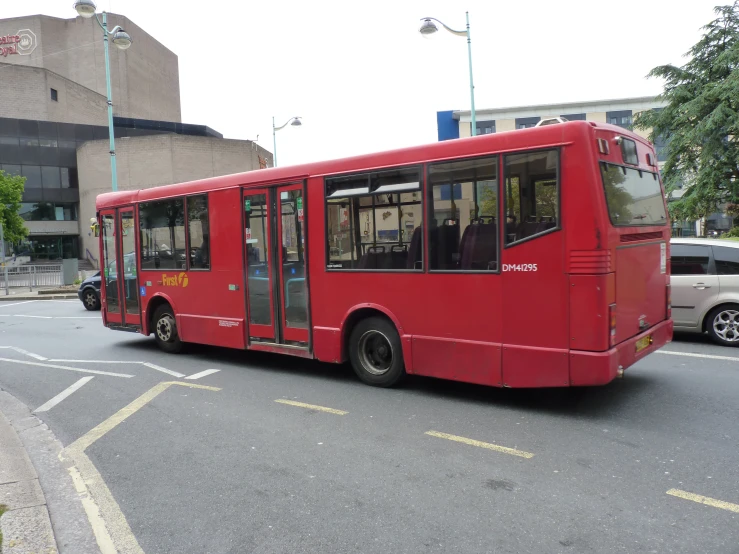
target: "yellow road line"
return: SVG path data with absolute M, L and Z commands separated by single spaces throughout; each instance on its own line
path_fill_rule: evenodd
M 691 493 L 677 489 L 669 489 L 666 494 L 687 500 L 730 511 L 735 513 L 739 513 L 739 504 L 735 504 Z
M 67 456 L 75 464 L 68 468 L 91 525 L 102 554 L 144 554 L 125 517 L 99 472 L 84 451 L 104 435 L 124 421 L 171 386 L 175 385 L 218 392 L 220 388 L 183 382 L 171 381 L 158 384 L 65 448 L 58 456 L 63 462 Z
M 350 412 L 344 411 L 322 406 L 315 405 L 294 401 L 282 399 L 278 399 L 274 401 L 279 403 L 298 407 L 330 413 L 337 415 L 345 415 Z
M 458 442 L 491 450 L 528 459 L 533 457 L 534 454 L 527 452 L 490 443 L 480 441 L 468 438 L 435 431 L 432 430 L 425 433 L 426 435 Z

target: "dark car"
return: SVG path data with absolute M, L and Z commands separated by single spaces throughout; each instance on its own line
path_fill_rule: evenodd
M 86 279 L 82 282 L 78 291 L 78 295 L 84 306 L 88 310 L 92 311 L 99 310 L 101 306 L 100 297 L 101 277 L 101 273 L 97 272 L 96 274 Z

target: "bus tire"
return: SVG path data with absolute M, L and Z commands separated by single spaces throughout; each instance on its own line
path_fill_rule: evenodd
M 381 317 L 369 317 L 359 321 L 352 330 L 349 341 L 349 355 L 352 366 L 358 377 L 366 384 L 379 387 L 391 387 L 395 385 L 405 376 L 405 372 L 401 340 L 395 327 L 388 319 Z
M 173 310 L 168 304 L 163 304 L 156 309 L 152 318 L 153 324 L 153 330 L 157 344 L 162 351 L 169 353 L 178 353 L 183 350 L 184 344 L 179 337 Z
M 739 347 L 739 306 L 735 304 L 724 304 L 713 309 L 706 318 L 705 322 L 705 326 L 709 336 L 714 343 L 725 346 Z

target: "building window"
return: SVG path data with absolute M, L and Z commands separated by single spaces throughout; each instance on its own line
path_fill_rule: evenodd
M 586 120 L 586 114 L 584 113 L 575 113 L 573 114 L 568 114 L 560 115 L 560 118 L 561 117 L 568 120 L 569 121 L 575 121 L 579 120 L 584 121 Z
M 209 242 L 209 223 L 208 200 L 207 194 L 196 196 L 188 197 L 187 202 L 188 225 L 190 252 L 190 269 L 206 270 L 210 269 Z
M 328 269 L 391 270 L 422 270 L 423 263 L 421 176 L 420 168 L 409 168 L 374 172 L 326 179 Z
M 620 126 L 631 130 L 632 122 L 632 118 L 633 114 L 632 110 L 620 110 L 614 111 L 606 112 L 606 120 L 611 124 Z
M 187 266 L 184 207 L 184 202 L 182 198 L 162 201 L 140 203 L 139 210 L 141 270 L 151 270 L 170 269 L 185 270 Z
M 476 135 L 492 134 L 496 132 L 495 121 L 476 121 Z
M 515 121 L 516 129 L 522 129 L 535 127 L 536 125 L 541 119 L 540 117 L 527 117 L 525 118 L 516 118 Z
M 21 170 L 22 176 L 26 177 L 25 188 L 42 188 L 41 170 L 41 166 L 22 165 Z
M 433 271 L 496 271 L 498 267 L 498 217 L 498 205 L 497 156 L 479 159 L 439 163 L 430 165 L 428 178 L 431 216 L 429 220 L 429 269 Z
M 559 198 L 558 173 L 559 154 L 556 149 L 505 156 L 505 182 L 506 244 L 510 244 L 559 228 Z
M 57 203 L 39 202 L 37 203 L 22 203 L 19 213 L 24 220 L 29 221 L 78 221 L 77 210 L 77 205 L 72 203 Z
M 61 188 L 60 167 L 53 167 L 41 166 L 42 181 L 43 189 L 56 189 Z
M 50 88 L 50 96 L 52 101 L 58 101 L 58 93 L 56 89 L 52 88 Z

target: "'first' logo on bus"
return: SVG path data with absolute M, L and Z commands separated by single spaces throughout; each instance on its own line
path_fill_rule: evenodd
M 162 274 L 162 282 L 163 286 L 178 287 L 186 288 L 188 284 L 188 277 L 186 273 L 182 272 L 177 275 L 172 275 Z

